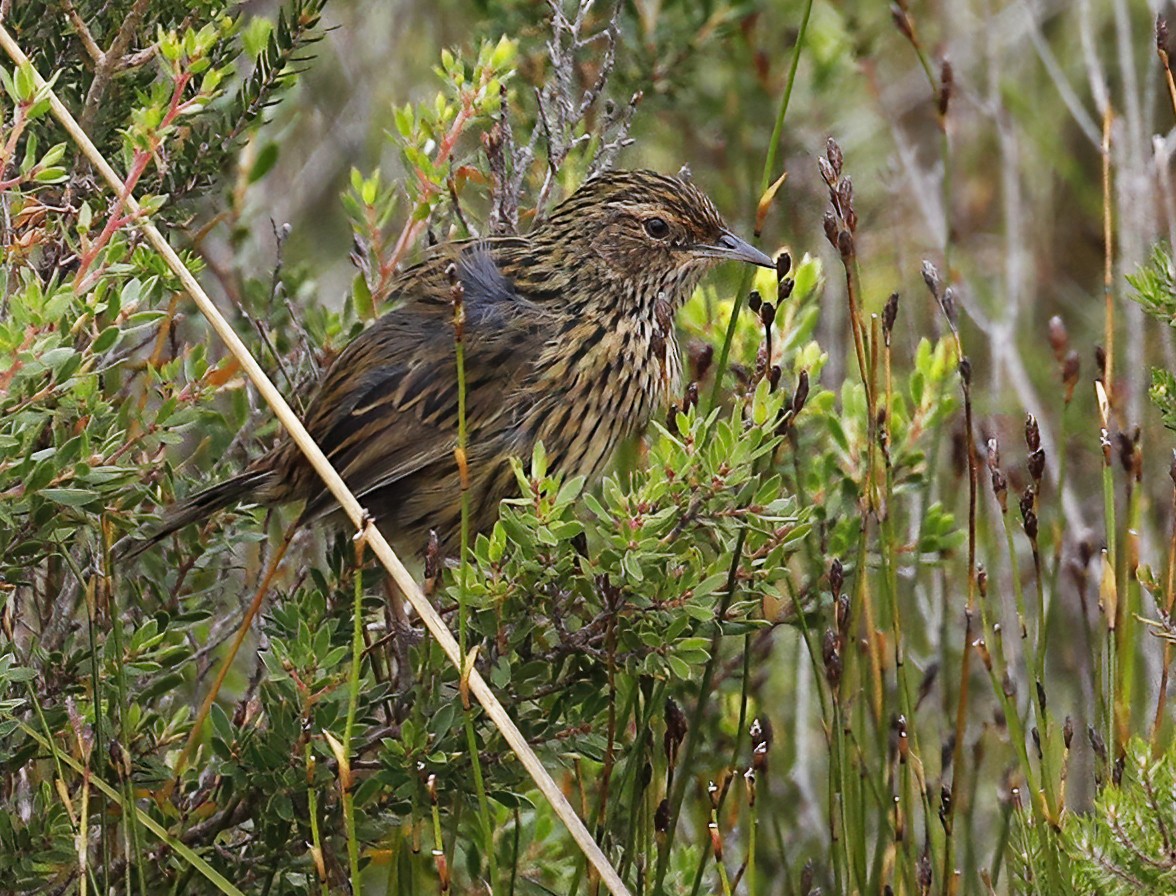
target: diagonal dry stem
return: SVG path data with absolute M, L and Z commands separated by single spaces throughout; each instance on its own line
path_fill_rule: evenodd
M 629 890 L 478 670 L 464 661 L 458 643 L 375 524 L 267 375 L 159 230 L 141 210 L 134 196 L 127 194 L 125 205 L 134 222 L 172 271 L 233 355 L 354 525 L 358 535 L 373 551 L 453 664 L 467 679 L 469 688 L 504 737 L 613 896 L 630 896 Z M 117 194 L 123 190 L 124 183 L 51 89 L 49 95 L 52 113 L 93 166 Z M 5 26 L 0 22 L 0 47 L 19 66 L 30 61 Z M 45 87 L 44 79 L 34 69 L 34 79 L 39 90 Z

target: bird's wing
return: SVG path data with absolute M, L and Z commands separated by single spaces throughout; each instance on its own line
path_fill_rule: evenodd
M 417 473 L 429 465 L 451 456 L 456 444 L 458 396 L 452 298 L 446 259 L 438 258 L 413 271 L 400 283 L 401 305 L 383 316 L 349 345 L 326 374 L 310 410 L 308 428 L 352 489 L 361 497 Z M 464 331 L 468 429 L 472 445 L 509 429 L 510 419 L 498 419 L 521 412 L 508 398 L 534 360 L 547 314 L 520 297 L 495 260 L 495 244 L 469 243 L 456 258 L 456 277 L 463 287 L 466 316 Z M 318 516 L 334 503 L 326 489 L 317 490 L 307 503 L 304 518 Z

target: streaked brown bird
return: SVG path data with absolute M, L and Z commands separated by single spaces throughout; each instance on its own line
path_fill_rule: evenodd
M 604 470 L 618 442 L 639 432 L 679 390 L 681 364 L 673 317 L 710 267 L 724 258 L 774 268 L 772 259 L 732 233 L 708 197 L 688 181 L 647 171 L 613 171 L 590 179 L 529 234 L 437 245 L 423 261 L 398 276 L 391 293 L 396 305 L 347 346 L 325 374 L 307 410 L 306 428 L 399 550 L 420 553 L 432 528 L 438 532 L 443 552 L 453 554 L 459 541 L 460 486 L 454 452 L 457 442 L 457 389 L 453 300 L 455 282 L 463 289 L 471 529 L 487 531 L 497 519 L 499 501 L 518 492 L 510 458 L 527 458 L 541 439 L 553 470 L 594 478 Z M 338 506 L 292 440 L 285 440 L 241 473 L 167 509 L 160 529 L 131 549 L 135 554 L 184 526 L 243 500 L 269 505 L 305 500 L 300 523 L 332 514 Z

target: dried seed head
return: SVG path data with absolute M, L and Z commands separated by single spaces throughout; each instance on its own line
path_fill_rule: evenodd
M 991 471 L 991 480 L 993 492 L 1001 509 L 1002 513 L 1007 512 L 1007 496 L 1008 486 L 1006 478 L 1000 469 L 994 467 Z
M 1063 362 L 1068 350 L 1068 334 L 1065 324 L 1060 316 L 1055 315 L 1048 321 L 1048 338 L 1056 359 L 1059 363 Z
M 770 748 L 774 735 L 773 728 L 769 718 L 756 717 L 749 728 L 749 733 L 753 747 L 757 748 L 761 746 Z
M 995 437 L 987 439 L 986 446 L 987 451 L 986 456 L 986 463 L 990 470 L 994 470 L 999 468 L 1000 459 L 999 450 L 999 440 Z
M 1134 468 L 1134 462 L 1135 444 L 1130 434 L 1120 431 L 1116 435 L 1116 440 L 1118 444 L 1118 451 L 1121 464 L 1125 472 L 1132 473 Z
M 659 834 L 664 834 L 668 831 L 670 819 L 669 799 L 663 799 L 658 805 L 655 811 L 654 821 L 655 827 L 655 832 Z
M 841 230 L 837 236 L 837 249 L 844 260 L 853 257 L 855 250 L 854 238 L 849 230 Z
M 1026 534 L 1031 540 L 1036 538 L 1037 532 L 1037 518 L 1034 510 L 1035 498 L 1035 493 L 1030 485 L 1025 490 L 1021 497 L 1019 505 L 1024 527 Z
M 972 369 L 970 360 L 967 356 L 963 356 L 960 361 L 958 367 L 959 372 L 965 387 L 971 386 L 972 373 Z
M 1034 451 L 1041 447 L 1039 426 L 1035 416 L 1031 413 L 1026 414 L 1025 429 L 1025 438 L 1027 446 L 1030 451 Z
M 770 390 L 774 392 L 778 387 L 781 376 L 781 368 L 777 365 L 772 365 L 767 372 L 767 377 L 769 382 Z
M 922 277 L 933 297 L 937 302 L 940 300 L 942 287 L 939 273 L 937 269 L 930 261 L 924 260 L 922 267 Z
M 954 88 L 954 75 L 952 65 L 948 59 L 944 58 L 941 63 L 939 96 L 938 97 L 938 110 L 941 118 L 946 117 L 949 107 Z
M 1035 748 L 1039 761 L 1043 758 L 1042 748 L 1040 734 L 1036 725 L 1031 728 L 1031 735 Z
M 809 376 L 807 370 L 802 369 L 799 375 L 796 389 L 792 397 L 792 415 L 794 418 L 799 414 L 806 404 L 810 389 L 810 385 Z
M 752 313 L 759 314 L 763 303 L 762 297 L 758 290 L 752 290 L 748 296 L 748 307 Z
M 897 317 L 899 302 L 899 293 L 893 292 L 888 299 L 885 305 L 882 318 L 883 328 L 885 339 L 885 344 L 889 347 L 891 334 Z
M 776 317 L 776 308 L 771 302 L 762 302 L 760 309 L 760 318 L 765 327 L 771 327 Z
M 1047 709 L 1047 703 L 1045 690 L 1043 684 L 1039 679 L 1035 682 L 1038 704 L 1043 715 L 1044 715 Z
M 811 858 L 805 864 L 802 869 L 800 877 L 800 893 L 804 896 L 809 896 L 812 891 L 814 876 L 814 864 Z
M 905 38 L 913 44 L 917 43 L 913 23 L 908 13 L 901 5 L 895 3 L 890 6 L 893 21 L 896 27 Z
M 941 307 L 945 316 L 954 330 L 958 322 L 958 318 L 955 297 L 955 292 L 953 288 L 949 286 L 943 290 L 940 302 Z
M 1066 750 L 1070 750 L 1074 732 L 1074 725 L 1071 716 L 1067 715 L 1064 721 L 1063 730 L 1063 737 L 1064 745 Z
M 828 137 L 826 147 L 826 156 L 836 176 L 840 178 L 843 168 L 843 153 L 835 138 Z
M 795 280 L 790 277 L 786 277 L 778 281 L 777 294 L 777 301 L 781 304 L 790 298 L 795 286 Z
M 1104 348 L 1100 345 L 1095 345 L 1095 356 L 1096 368 L 1100 379 L 1105 379 L 1106 373 L 1106 353 Z
M 789 252 L 785 251 L 779 254 L 776 258 L 776 271 L 778 280 L 783 280 L 788 274 L 792 267 L 792 259 Z
M 822 179 L 830 189 L 835 189 L 837 180 L 837 176 L 832 166 L 825 157 L 818 157 L 818 167 Z
M 686 412 L 693 408 L 697 407 L 699 403 L 699 390 L 698 383 L 692 381 L 686 388 L 683 405 L 683 411 Z
M 848 217 L 849 212 L 853 209 L 853 186 L 851 177 L 846 176 L 837 184 L 837 203 L 844 217 Z
M 1062 368 L 1063 383 L 1065 390 L 1064 401 L 1068 404 L 1071 400 L 1080 375 L 1081 364 L 1079 353 L 1075 350 L 1070 350 L 1066 356 Z
M 826 238 L 832 247 L 838 249 L 838 235 L 839 229 L 836 215 L 832 210 L 828 210 L 824 213 L 823 220 L 823 227 Z
M 424 560 L 424 576 L 427 582 L 436 580 L 441 571 L 442 560 L 438 534 L 434 528 L 429 530 Z
M 993 670 L 993 663 L 991 653 L 984 639 L 980 638 L 973 643 L 974 648 L 980 656 L 983 663 L 987 671 L 990 672 Z
M 1093 725 L 1088 725 L 1087 733 L 1090 744 L 1093 751 L 1100 761 L 1105 764 L 1108 759 L 1108 757 L 1105 743 L 1101 735 Z
M 848 595 L 844 594 L 839 594 L 834 603 L 835 618 L 835 622 L 838 631 L 843 639 L 848 633 L 848 629 L 850 617 L 850 603 Z
M 836 557 L 830 565 L 829 579 L 830 587 L 834 597 L 839 596 L 844 580 L 844 572 L 842 562 Z M 1176 465 L 1176 452 L 1174 452 L 1174 465 Z
M 769 749 L 767 744 L 761 744 L 753 749 L 752 764 L 750 771 L 761 773 L 765 771 L 767 767 L 767 754 Z
M 685 738 L 688 728 L 686 716 L 680 707 L 672 698 L 667 698 L 664 711 L 667 743 L 672 740 L 675 746 L 681 743 Z M 671 755 L 667 750 L 667 756 Z
M 1043 477 L 1045 466 L 1045 454 L 1043 448 L 1040 448 L 1030 454 L 1027 461 L 1028 470 L 1035 484 L 1039 487 Z
M 1123 772 L 1125 767 L 1125 756 L 1120 753 L 1115 760 L 1112 771 L 1112 783 L 1117 787 L 1121 786 Z
M 830 687 L 834 692 L 838 691 L 843 668 L 840 652 L 840 639 L 836 632 L 830 629 L 825 631 L 822 650 L 826 679 Z
M 925 894 L 930 893 L 933 883 L 933 869 L 931 860 L 929 855 L 926 852 L 920 856 L 917 865 L 917 883 L 919 888 L 920 894 Z

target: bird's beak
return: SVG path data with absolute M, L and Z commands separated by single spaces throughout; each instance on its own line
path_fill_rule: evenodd
M 724 230 L 715 244 L 704 244 L 693 247 L 696 253 L 703 256 L 724 260 L 732 260 L 774 269 L 777 265 L 772 258 L 743 239 L 729 231 Z

